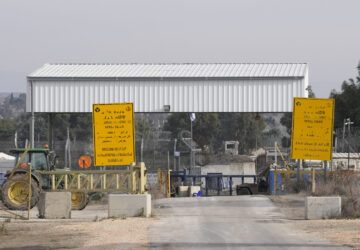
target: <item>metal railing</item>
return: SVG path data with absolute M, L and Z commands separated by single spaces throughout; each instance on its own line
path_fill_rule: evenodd
M 139 164 L 132 163 L 129 170 L 99 170 L 77 171 L 37 171 L 40 175 L 40 180 L 49 179 L 51 184 L 51 188 L 50 191 L 57 192 L 121 192 L 142 194 L 146 193 L 146 168 L 144 162 L 137 163 Z
M 297 175 L 297 179 L 305 178 L 302 176 L 305 174 L 310 175 L 311 183 L 311 189 L 312 193 L 315 193 L 316 189 L 316 176 L 318 175 L 323 176 L 325 183 L 329 176 L 335 177 L 340 174 L 343 175 L 358 175 L 360 174 L 355 171 L 344 170 L 330 171 L 326 171 L 326 168 L 319 170 L 315 170 L 315 168 L 312 168 L 312 170 L 275 170 L 274 173 L 274 194 L 278 194 L 277 193 L 278 175 L 282 176 L 288 179 L 292 177 L 293 175 Z

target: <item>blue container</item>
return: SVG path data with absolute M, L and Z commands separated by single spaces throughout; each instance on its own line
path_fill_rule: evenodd
M 0 173 L 0 181 L 0 185 L 2 185 L 5 180 L 2 180 L 1 178 L 5 178 L 6 173 L 5 175 L 5 173 Z
M 200 191 L 196 192 L 198 193 L 193 193 L 192 196 L 195 197 L 201 197 L 202 193 L 201 189 Z
M 270 192 L 273 196 L 275 194 L 274 185 L 274 170 L 270 170 Z M 280 194 L 280 188 L 282 180 L 281 174 L 277 174 L 277 185 L 276 183 L 277 190 L 277 194 Z

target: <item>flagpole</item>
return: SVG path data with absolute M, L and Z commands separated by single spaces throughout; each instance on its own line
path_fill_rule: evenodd
M 190 150 L 190 165 L 189 174 L 191 174 L 192 166 L 193 162 L 192 161 L 192 151 L 194 150 L 192 150 L 193 134 L 192 119 L 190 119 L 191 121 L 191 135 Z

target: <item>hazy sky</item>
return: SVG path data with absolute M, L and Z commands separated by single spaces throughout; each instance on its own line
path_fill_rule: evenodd
M 310 83 L 318 97 L 328 97 L 332 88 L 340 90 L 342 81 L 356 76 L 356 67 L 360 59 L 360 30 L 359 20 L 360 0 L 203 0 L 158 0 L 127 0 L 97 0 L 46 0 L 42 1 L 34 0 L 0 0 L 0 92 L 25 91 L 25 76 L 47 62 L 108 62 L 121 63 L 136 62 L 140 63 L 177 62 L 308 62 L 310 70 Z

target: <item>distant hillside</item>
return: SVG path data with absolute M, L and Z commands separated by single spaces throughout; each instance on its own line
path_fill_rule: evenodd
M 15 118 L 19 116 L 23 113 L 25 112 L 26 104 L 26 94 L 24 93 L 12 93 L 0 92 L 0 116 L 3 118 Z

